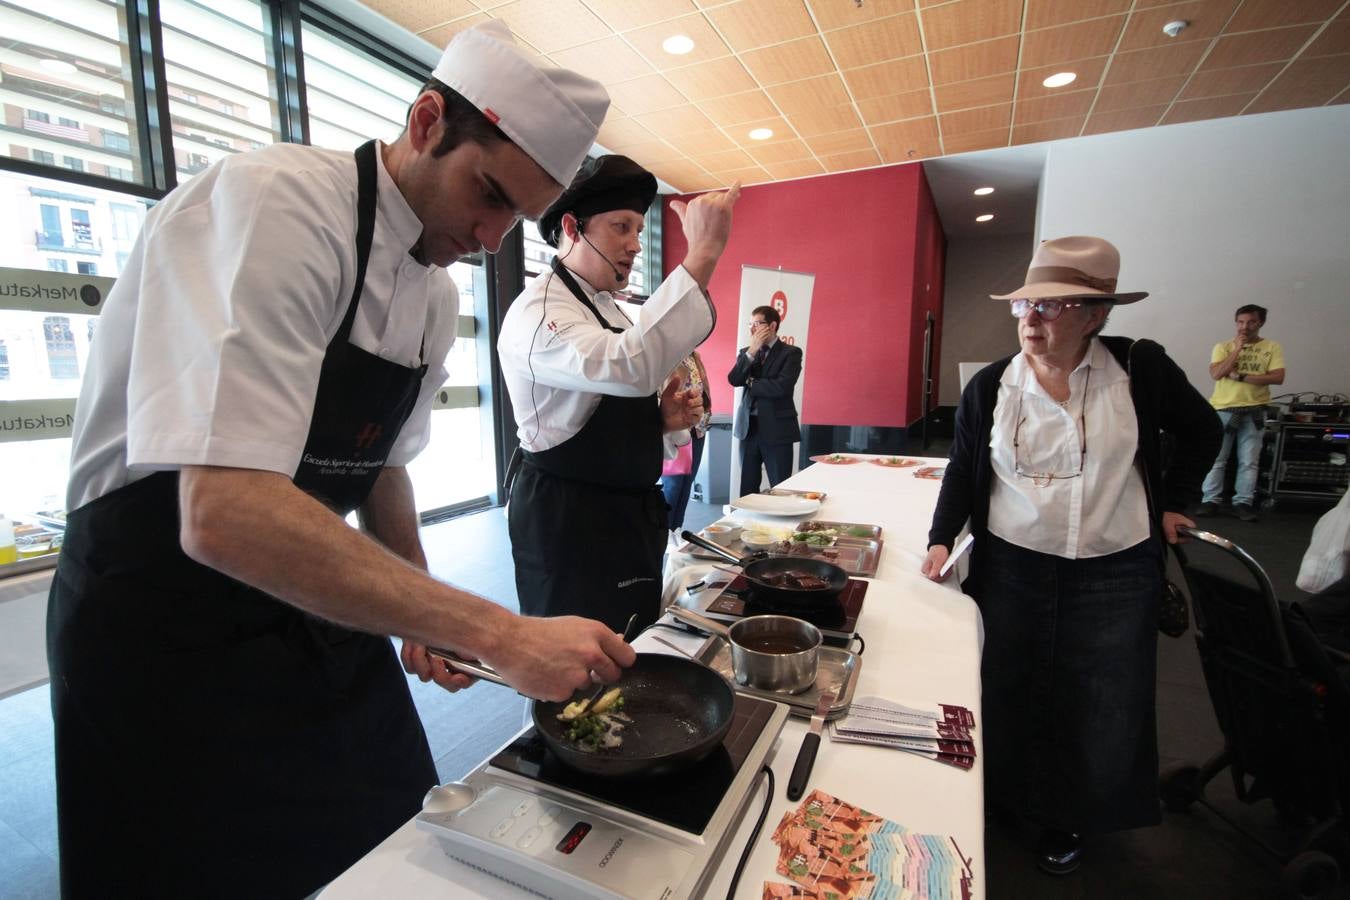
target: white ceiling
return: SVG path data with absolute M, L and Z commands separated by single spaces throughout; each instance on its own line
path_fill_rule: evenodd
M 1046 156 L 1046 144 L 1004 148 L 927 160 L 922 163 L 948 240 L 979 238 L 983 236 L 1027 234 L 1034 232 L 1037 198 Z M 994 193 L 986 196 L 974 196 L 973 190 L 982 186 L 995 187 Z M 974 218 L 983 213 L 993 213 L 995 219 L 979 224 Z

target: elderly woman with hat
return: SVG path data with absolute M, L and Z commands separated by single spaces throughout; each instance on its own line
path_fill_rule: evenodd
M 965 523 L 975 536 L 968 579 L 962 585 L 981 607 L 986 636 L 982 665 L 986 785 L 992 806 L 1022 814 L 1043 829 L 1037 852 L 1040 868 L 1058 875 L 1078 866 L 1081 835 L 1152 825 L 1159 821 L 1154 697 L 1157 628 L 1164 567 L 1163 542 L 1175 543 L 1187 504 L 1194 501 L 1222 437 L 1217 417 L 1178 367 L 1154 341 L 1099 336 L 1114 305 L 1138 302 L 1148 294 L 1117 292 L 1118 250 L 1101 237 L 1069 237 L 1043 242 L 1034 254 L 1023 288 L 992 299 L 1008 301 L 1017 326 L 1021 352 L 985 367 L 966 386 L 958 408 L 954 438 L 921 572 L 935 581 Z M 1161 433 L 1174 441 L 1165 473 Z

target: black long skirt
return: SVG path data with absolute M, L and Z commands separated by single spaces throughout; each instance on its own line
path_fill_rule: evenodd
M 983 587 L 976 598 L 984 620 L 986 639 L 982 663 L 982 696 L 987 799 L 1046 827 L 1087 834 L 1154 825 L 1160 821 L 1155 705 L 1157 627 L 1162 575 L 1160 547 L 1154 538 L 1106 557 L 1072 560 L 1024 549 L 990 535 L 983 556 Z

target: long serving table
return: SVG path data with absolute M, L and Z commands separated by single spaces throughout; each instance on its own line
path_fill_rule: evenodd
M 877 573 L 870 584 L 857 630 L 867 641 L 855 695 L 960 704 L 975 712 L 977 756 L 973 769 L 964 771 L 897 750 L 823 740 L 808 786 L 856 804 L 919 833 L 950 835 L 973 866 L 972 898 L 985 896 L 981 720 L 979 671 L 981 627 L 975 604 L 955 588 L 955 578 L 939 586 L 917 574 L 940 482 L 913 477 L 914 469 L 873 466 L 866 458 L 853 465 L 816 464 L 785 482 L 782 486 L 828 494 L 816 519 L 881 524 L 885 543 Z M 433 838 L 408 822 L 321 892 L 325 900 L 385 896 L 528 897 L 526 893 L 447 857 Z M 799 805 L 786 799 L 785 788 L 808 723 L 790 717 L 769 759 L 777 781 L 770 809 L 738 887 L 737 897 L 760 898 L 764 881 L 788 881 L 775 872 L 778 850 L 769 836 L 785 812 Z M 751 795 L 742 822 L 705 894 L 709 897 L 725 897 L 735 867 L 765 800 L 762 783 Z M 668 565 L 667 580 L 675 590 L 687 579 L 686 567 L 701 562 L 677 555 Z M 633 643 L 644 652 L 672 652 L 647 632 Z M 923 460 L 925 464 L 941 465 L 943 460 Z M 738 511 L 737 518 L 759 518 Z

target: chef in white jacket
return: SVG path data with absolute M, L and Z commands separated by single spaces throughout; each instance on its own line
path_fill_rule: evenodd
M 525 618 L 428 576 L 406 464 L 428 443 L 430 408 L 454 334 L 457 296 L 444 268 L 466 252 L 495 251 L 519 216 L 545 212 L 585 159 L 609 102 L 601 85 L 572 72 L 536 67 L 498 22 L 457 36 L 411 107 L 405 132 L 390 145 L 371 141 L 352 153 L 288 144 L 229 157 L 171 192 L 150 214 L 126 268 L 107 300 L 76 413 L 66 536 L 47 608 L 63 897 L 304 897 L 324 885 L 413 815 L 438 773 L 389 637 L 400 635 L 406 667 L 451 689 L 469 683 L 428 658 L 425 645 L 441 645 L 492 663 L 520 692 L 560 700 L 598 676 L 613 680 L 635 655 L 596 621 Z M 361 530 L 343 521 L 357 510 Z
M 607 155 L 587 163 L 569 188 L 540 219 L 540 232 L 559 252 L 550 269 L 529 283 L 507 312 L 497 346 L 517 423 L 520 446 L 510 479 L 508 515 L 521 611 L 529 615 L 581 614 L 621 630 L 634 612 L 643 626 L 658 618 L 667 508 L 658 483 L 666 445 L 689 440 L 687 429 L 702 416 L 701 397 L 676 382 L 663 392 L 661 387 L 675 367 L 712 332 L 716 314 L 706 288 L 728 239 L 738 187 L 675 203 L 690 250 L 683 261 L 630 319 L 616 304 L 614 294 L 625 286 L 639 250 L 644 214 L 656 195 L 656 179 L 627 157 Z

